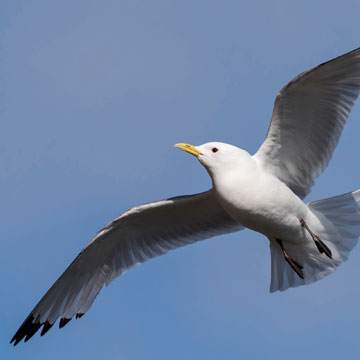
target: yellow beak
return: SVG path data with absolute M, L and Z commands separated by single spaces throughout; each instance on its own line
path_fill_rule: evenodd
M 191 154 L 195 156 L 203 155 L 199 150 L 198 151 L 194 145 L 192 145 L 184 143 L 177 143 L 179 144 L 175 144 L 174 147 L 178 148 Z

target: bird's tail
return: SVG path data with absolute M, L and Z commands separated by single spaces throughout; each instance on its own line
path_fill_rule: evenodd
M 352 192 L 337 196 L 313 202 L 306 204 L 317 217 L 320 223 L 316 230 L 316 234 L 330 249 L 332 253 L 332 258 L 327 257 L 324 253 L 320 253 L 317 247 L 312 242 L 306 245 L 298 244 L 286 243 L 288 254 L 303 267 L 303 271 L 304 279 L 300 278 L 287 263 L 280 247 L 276 241 L 270 239 L 271 259 L 271 282 L 270 291 L 273 292 L 278 290 L 283 291 L 290 287 L 295 287 L 311 283 L 318 280 L 331 273 L 344 261 L 348 258 L 350 252 L 356 244 L 360 235 L 360 189 Z

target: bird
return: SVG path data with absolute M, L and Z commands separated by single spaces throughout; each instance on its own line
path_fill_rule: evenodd
M 236 232 L 247 228 L 264 235 L 269 240 L 271 259 L 271 275 L 270 292 L 280 291 L 314 282 L 333 272 L 347 258 L 360 237 L 360 188 L 345 194 L 307 203 L 303 201 L 310 191 L 314 181 L 327 167 L 347 119 L 360 90 L 360 47 L 302 73 L 289 82 L 276 96 L 270 125 L 265 140 L 256 153 L 252 155 L 246 151 L 235 146 L 219 142 L 211 142 L 198 146 L 180 142 L 174 146 L 196 157 L 205 168 L 212 179 L 212 188 L 202 193 L 170 198 L 133 207 L 106 225 L 80 253 L 40 300 L 16 332 L 10 342 L 16 345 L 22 340 L 27 341 L 41 328 L 41 336 L 47 333 L 60 317 L 59 328 L 63 327 L 73 318 L 81 318 L 89 309 L 101 289 L 128 270 L 139 264 L 177 248 L 218 235 Z

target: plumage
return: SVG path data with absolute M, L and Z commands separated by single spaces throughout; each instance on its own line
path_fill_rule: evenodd
M 302 200 L 309 192 L 316 178 L 326 167 L 337 144 L 347 118 L 360 90 L 360 48 L 301 74 L 284 87 L 276 97 L 272 119 L 266 139 L 256 154 L 252 156 L 245 151 L 231 145 L 220 143 L 209 143 L 199 146 L 181 143 L 175 146 L 196 156 L 212 178 L 213 188 L 206 192 L 194 195 L 177 197 L 141 205 L 130 209 L 104 227 L 90 243 L 85 247 L 34 308 L 10 341 L 16 345 L 23 339 L 28 340 L 42 327 L 41 336 L 48 332 L 59 317 L 61 329 L 75 316 L 77 320 L 86 313 L 104 284 L 108 285 L 117 277 L 137 265 L 171 250 L 214 236 L 238 231 L 246 227 L 263 234 L 269 239 L 271 256 L 271 279 L 270 292 L 311 283 L 331 273 L 345 260 L 356 243 L 360 234 L 360 190 L 335 197 L 305 204 Z
M 80 253 L 39 302 L 11 340 L 15 345 L 29 334 L 33 335 L 43 324 L 42 336 L 48 331 L 60 316 L 60 328 L 66 325 L 72 317 L 81 318 L 91 305 L 104 284 L 109 285 L 114 279 L 135 266 L 149 259 L 166 253 L 170 250 L 217 235 L 238 231 L 243 228 L 232 219 L 228 215 L 219 205 L 211 190 L 206 192 L 195 195 L 176 197 L 135 207 L 126 212 L 104 227 L 98 234 Z
M 258 159 L 262 161 L 267 170 L 275 175 L 292 189 L 294 193 L 303 198 L 308 194 L 315 180 L 327 167 L 353 105 L 358 96 L 360 89 L 360 48 L 350 52 L 302 73 L 286 85 L 279 93 L 276 98 L 271 122 L 266 139 L 255 155 Z

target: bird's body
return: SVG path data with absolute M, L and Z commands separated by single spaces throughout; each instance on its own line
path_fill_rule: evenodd
M 252 156 L 243 150 L 232 148 L 240 153 L 233 166 L 225 167 L 218 174 L 212 175 L 214 191 L 219 202 L 229 215 L 240 224 L 245 227 L 261 233 L 270 238 L 278 238 L 291 242 L 299 242 L 303 237 L 303 233 L 299 225 L 299 219 L 313 217 L 312 213 L 299 197 L 294 194 L 285 184 L 272 174 L 261 168 L 261 164 Z
M 199 146 L 181 143 L 175 146 L 196 156 L 212 178 L 213 188 L 203 193 L 172 198 L 134 207 L 111 222 L 85 247 L 34 308 L 10 341 L 17 345 L 23 338 L 26 342 L 42 327 L 41 335 L 46 334 L 60 316 L 60 327 L 64 326 L 74 317 L 79 318 L 89 309 L 100 290 L 126 271 L 139 264 L 176 248 L 218 235 L 234 232 L 247 228 L 263 234 L 270 240 L 271 262 L 271 278 L 270 291 L 284 290 L 316 281 L 333 272 L 347 257 L 356 244 L 360 234 L 360 189 L 341 195 L 309 203 L 303 203 L 315 180 L 326 167 L 331 158 L 351 109 L 360 91 L 360 49 L 356 49 L 299 75 L 286 85 L 276 97 L 271 123 L 265 141 L 253 156 L 238 147 L 222 143 L 209 143 Z

